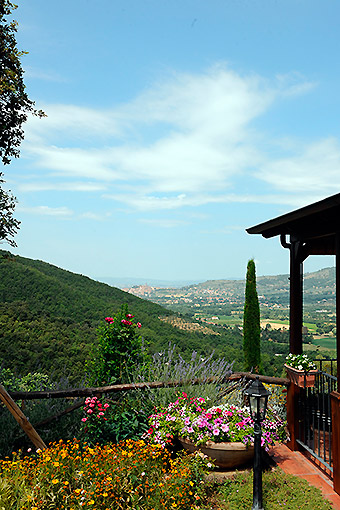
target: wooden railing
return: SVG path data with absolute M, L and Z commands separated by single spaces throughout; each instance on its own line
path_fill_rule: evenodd
M 77 409 L 83 405 L 83 400 L 71 406 L 57 414 L 47 418 L 33 426 L 29 421 L 15 402 L 15 400 L 33 400 L 63 398 L 68 399 L 75 399 L 93 396 L 99 396 L 103 394 L 113 394 L 127 391 L 138 390 L 150 390 L 169 387 L 176 387 L 188 384 L 195 385 L 214 383 L 226 384 L 227 382 L 236 383 L 243 379 L 246 381 L 254 380 L 257 375 L 246 372 L 236 372 L 224 378 L 213 377 L 208 379 L 199 378 L 187 380 L 148 382 L 125 384 L 86 388 L 79 388 L 63 390 L 29 391 L 8 391 L 0 384 L 0 398 L 36 447 L 42 449 L 46 448 L 45 443 L 36 431 L 40 426 L 45 425 Z M 260 375 L 259 378 L 263 383 L 289 386 L 289 379 L 285 378 L 279 378 Z M 229 388 L 226 388 L 225 393 L 228 393 L 236 389 L 232 383 Z

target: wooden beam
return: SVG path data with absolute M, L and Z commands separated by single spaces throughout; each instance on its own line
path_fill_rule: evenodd
M 31 440 L 37 449 L 43 449 L 47 448 L 44 442 L 31 424 L 21 410 L 13 400 L 7 392 L 5 388 L 0 384 L 0 397 L 1 401 L 5 404 L 8 409 L 18 423 Z
M 19 400 L 35 400 L 53 398 L 73 398 L 91 396 L 106 393 L 118 393 L 123 391 L 155 389 L 167 387 L 171 387 L 182 386 L 186 384 L 196 385 L 204 383 L 215 383 L 217 382 L 224 383 L 242 378 L 251 380 L 256 378 L 257 374 L 253 374 L 246 372 L 237 372 L 228 376 L 223 379 L 215 377 L 204 379 L 200 378 L 196 379 L 161 382 L 150 382 L 114 385 L 110 386 L 61 390 L 39 391 L 32 391 L 28 392 L 20 391 L 10 392 L 11 398 Z M 270 384 L 289 386 L 289 379 L 285 378 L 281 378 L 259 375 L 260 381 Z

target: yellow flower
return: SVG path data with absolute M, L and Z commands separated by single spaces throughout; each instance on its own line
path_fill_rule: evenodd
M 94 503 L 95 503 L 93 499 L 91 500 L 90 500 L 88 504 L 90 505 L 94 505 Z
M 59 462 L 55 462 L 52 464 L 56 467 L 58 467 L 60 465 Z
M 52 485 L 53 483 L 54 485 L 59 483 L 59 480 L 57 479 L 53 479 L 52 481 Z

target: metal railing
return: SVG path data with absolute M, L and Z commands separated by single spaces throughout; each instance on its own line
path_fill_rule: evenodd
M 302 389 L 299 396 L 299 434 L 298 443 L 331 472 L 333 472 L 332 461 L 332 428 L 331 405 L 330 393 L 336 389 L 337 378 L 333 375 L 319 370 L 316 376 L 314 387 L 307 387 Z M 327 360 L 317 360 L 323 362 Z

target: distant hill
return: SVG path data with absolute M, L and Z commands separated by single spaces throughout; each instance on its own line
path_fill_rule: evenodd
M 85 362 L 89 355 L 91 345 L 96 341 L 96 329 L 106 316 L 112 315 L 126 302 L 130 310 L 142 324 L 141 334 L 150 344 L 150 350 L 155 351 L 166 348 L 170 343 L 178 345 L 183 353 L 188 349 L 206 352 L 216 346 L 216 340 L 211 341 L 211 348 L 207 336 L 198 331 L 185 331 L 174 327 L 169 323 L 158 319 L 170 316 L 172 312 L 155 303 L 141 299 L 109 285 L 92 280 L 88 277 L 73 273 L 44 262 L 13 255 L 0 249 L 0 366 L 13 368 L 20 373 L 41 370 L 59 377 L 64 374 L 78 381 L 83 375 Z
M 313 303 L 317 299 L 335 299 L 335 267 L 329 267 L 315 272 L 305 273 L 303 278 L 304 294 L 305 303 Z M 257 277 L 257 288 L 259 296 L 263 296 L 264 299 L 271 301 L 288 302 L 289 297 L 289 274 L 281 275 L 261 276 Z M 238 299 L 244 301 L 245 280 L 222 280 L 211 280 L 182 288 L 191 291 L 196 290 L 198 293 L 202 291 L 211 290 L 225 292 L 229 291 Z

